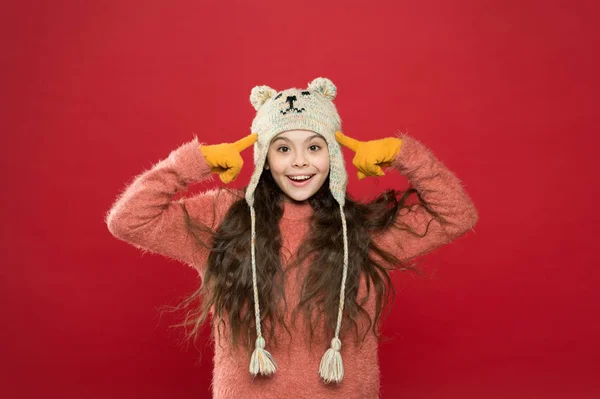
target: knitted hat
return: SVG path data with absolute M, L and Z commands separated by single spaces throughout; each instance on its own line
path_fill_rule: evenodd
M 271 140 L 280 133 L 291 130 L 309 130 L 322 135 L 328 145 L 330 165 L 329 185 L 332 195 L 339 205 L 343 229 L 344 261 L 341 279 L 340 301 L 336 331 L 330 347 L 324 355 L 320 363 L 319 374 L 325 382 L 340 382 L 343 377 L 343 366 L 340 352 L 341 346 L 339 335 L 343 312 L 348 264 L 348 251 L 347 228 L 344 209 L 347 181 L 347 175 L 340 146 L 335 137 L 335 133 L 341 130 L 341 121 L 333 102 L 337 93 L 336 86 L 327 78 L 317 78 L 308 84 L 307 89 L 292 88 L 278 92 L 267 86 L 256 86 L 251 90 L 250 102 L 257 111 L 250 131 L 258 135 L 254 148 L 254 160 L 255 168 L 245 195 L 251 214 L 251 248 L 255 314 L 257 337 L 255 348 L 251 358 L 250 371 L 252 375 L 270 375 L 276 371 L 277 366 L 271 354 L 265 350 L 265 342 L 261 330 L 260 306 L 258 297 L 255 248 L 256 231 L 255 226 L 254 193 L 263 170 Z

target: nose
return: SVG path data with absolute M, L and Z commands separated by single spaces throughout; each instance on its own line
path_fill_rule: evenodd
M 301 151 L 300 151 L 296 153 L 296 154 L 293 161 L 293 166 L 296 167 L 304 167 L 308 166 L 308 162 L 306 157 L 305 154 Z

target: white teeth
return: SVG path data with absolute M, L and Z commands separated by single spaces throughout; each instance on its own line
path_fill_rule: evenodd
M 288 176 L 290 179 L 299 181 L 306 180 L 312 177 L 311 175 L 306 175 L 304 176 Z

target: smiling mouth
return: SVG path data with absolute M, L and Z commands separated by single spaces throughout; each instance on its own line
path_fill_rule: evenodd
M 293 182 L 300 183 L 308 181 L 314 177 L 314 175 L 303 175 L 301 176 L 293 176 L 295 177 L 290 176 L 286 176 L 287 178 Z

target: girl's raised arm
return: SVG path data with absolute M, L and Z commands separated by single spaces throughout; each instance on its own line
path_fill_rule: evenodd
M 146 251 L 156 253 L 182 261 L 200 270 L 204 265 L 210 251 L 196 242 L 186 223 L 184 207 L 192 218 L 215 230 L 231 205 L 239 197 L 225 190 L 213 190 L 202 193 L 190 198 L 182 198 L 173 202 L 173 196 L 185 190 L 189 184 L 209 179 L 212 172 L 219 172 L 205 157 L 198 139 L 196 138 L 171 152 L 168 158 L 160 161 L 150 169 L 137 176 L 118 198 L 106 216 L 106 221 L 109 231 L 116 237 Z M 206 233 L 205 244 L 210 246 L 210 235 Z M 207 149 L 214 146 L 202 146 Z
M 353 163 L 358 169 L 358 175 L 360 179 L 370 176 L 381 176 L 385 174 L 383 167 L 391 166 L 407 177 L 413 188 L 417 190 L 422 199 L 438 217 L 434 217 L 420 204 L 413 205 L 410 209 L 402 209 L 393 224 L 401 229 L 391 227 L 381 233 L 373 236 L 374 243 L 379 247 L 394 255 L 404 262 L 428 252 L 461 236 L 475 225 L 478 219 L 478 213 L 473 203 L 463 188 L 459 179 L 448 169 L 421 143 L 407 135 L 363 142 L 336 132 L 337 141 L 356 152 Z
M 403 135 L 400 151 L 390 165 L 406 177 L 432 211 L 439 215 L 439 219 L 434 217 L 420 204 L 413 205 L 411 210 L 404 209 L 398 214 L 396 222 L 402 225 L 407 225 L 417 233 L 425 236 L 418 236 L 408 231 L 390 228 L 374 239 L 378 246 L 392 253 L 402 261 L 406 261 L 429 252 L 454 240 L 473 228 L 478 220 L 478 213 L 472 201 L 464 189 L 459 179 L 434 156 L 428 148 L 408 135 Z

